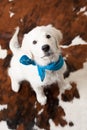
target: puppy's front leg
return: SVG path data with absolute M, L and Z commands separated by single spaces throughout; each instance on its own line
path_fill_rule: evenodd
M 36 94 L 37 100 L 41 105 L 45 105 L 46 103 L 47 97 L 45 96 L 43 87 L 39 86 L 41 87 L 37 87 L 37 86 L 33 88 Z
M 64 75 L 60 75 L 59 81 L 58 84 L 60 89 L 60 93 L 62 93 L 67 89 L 71 89 L 72 88 L 71 85 L 67 82 L 66 81 L 63 76 Z

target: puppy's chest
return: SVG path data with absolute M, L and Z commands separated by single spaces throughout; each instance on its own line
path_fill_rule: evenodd
M 50 83 L 56 82 L 58 80 L 59 76 L 58 75 L 58 71 L 52 71 L 46 70 L 46 75 L 44 80 L 45 80 Z
M 38 72 L 38 71 L 37 67 L 33 66 L 35 67 L 31 67 L 29 70 L 30 75 L 31 75 L 29 80 L 31 81 L 29 82 L 36 82 L 38 85 L 40 83 L 42 85 L 47 85 L 48 83 L 48 85 L 57 81 L 58 81 L 59 77 L 58 71 L 55 71 L 45 70 L 45 76 L 42 82 L 41 79 L 41 78 Z

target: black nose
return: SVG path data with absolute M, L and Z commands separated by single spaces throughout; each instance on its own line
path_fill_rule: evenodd
M 45 52 L 48 52 L 50 48 L 50 46 L 46 44 L 42 46 L 42 50 Z

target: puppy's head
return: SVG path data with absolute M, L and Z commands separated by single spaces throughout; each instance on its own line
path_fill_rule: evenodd
M 58 57 L 60 53 L 59 44 L 62 39 L 62 33 L 58 30 L 55 28 L 51 26 L 53 25 L 50 25 L 46 26 L 39 26 L 35 28 L 27 34 L 24 35 L 22 46 L 22 50 L 26 51 L 26 53 L 30 55 L 28 56 L 38 64 L 41 65 L 45 65 L 49 64 L 49 63 L 54 61 L 54 62 L 58 60 Z

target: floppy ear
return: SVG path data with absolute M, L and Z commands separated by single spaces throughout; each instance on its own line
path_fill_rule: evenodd
M 56 28 L 56 32 L 55 32 L 57 40 L 59 41 L 57 42 L 61 42 L 62 38 L 63 40 L 63 35 L 61 31 L 57 29 Z
M 60 45 L 59 47 L 61 40 L 62 42 L 63 36 L 63 35 L 61 31 L 55 28 L 55 34 L 54 32 L 57 43 L 57 47 L 60 48 Z

